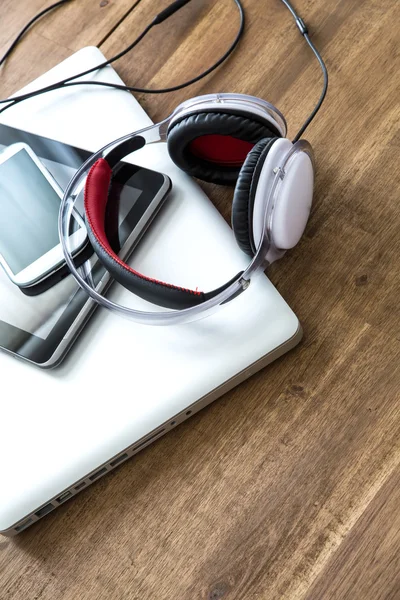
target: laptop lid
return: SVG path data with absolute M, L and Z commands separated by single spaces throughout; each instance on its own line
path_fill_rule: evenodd
M 148 436 L 159 437 L 178 415 L 186 415 L 188 407 L 218 390 L 241 373 L 248 375 L 259 369 L 260 361 L 298 336 L 299 320 L 264 274 L 260 274 L 245 293 L 212 316 L 190 324 L 167 327 L 142 326 L 99 309 L 77 341 L 64 363 L 53 371 L 44 371 L 0 353 L 1 386 L 0 419 L 2 426 L 0 441 L 0 532 L 5 530 L 120 454 Z M 190 287 L 215 288 L 241 269 L 247 260 L 237 246 L 231 229 L 197 184 L 177 168 L 169 159 L 165 145 L 154 148 L 145 148 L 134 156 L 135 163 L 169 174 L 173 183 L 173 192 L 166 208 L 130 260 L 141 272 Z M 152 122 L 130 93 L 89 87 L 78 90 L 73 87 L 21 103 L 4 114 L 3 122 L 80 147 L 96 150 L 108 141 Z M 100 63 L 104 57 L 97 48 L 84 48 L 26 88 L 46 84 Z M 147 304 L 116 285 L 111 292 L 112 298 L 142 309 Z M 114 70 L 109 67 L 101 72 L 101 80 L 122 82 Z

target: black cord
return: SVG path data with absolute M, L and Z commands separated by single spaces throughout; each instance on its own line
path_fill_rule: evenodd
M 100 85 L 112 88 L 117 89 L 140 93 L 151 93 L 153 94 L 173 92 L 191 85 L 195 83 L 208 75 L 220 66 L 231 54 L 235 49 L 243 35 L 245 19 L 241 0 L 233 0 L 239 10 L 240 20 L 239 28 L 234 40 L 231 45 L 221 58 L 216 61 L 213 65 L 197 76 L 180 84 L 168 88 L 156 89 L 149 89 L 97 81 L 85 81 L 73 82 L 73 80 L 91 73 L 111 64 L 121 58 L 136 46 L 154 26 L 161 23 L 190 1 L 191 0 L 174 0 L 176 1 L 159 14 L 153 20 L 129 46 L 115 56 L 92 68 L 45 87 L 22 95 L 11 98 L 0 100 L 0 104 L 8 103 L 5 107 L 0 110 L 0 114 L 12 106 L 32 97 L 57 89 L 74 85 Z M 15 45 L 16 40 L 6 53 L 8 55 Z M 63 2 L 59 2 L 46 10 L 59 6 Z M 20 33 L 18 39 L 22 36 Z
M 154 26 L 159 24 L 171 16 L 191 0 L 176 0 L 157 16 L 129 46 L 115 56 L 92 68 L 40 89 L 8 99 L 0 100 L 0 104 L 7 104 L 0 110 L 0 114 L 11 107 L 25 100 L 56 89 L 78 85 L 95 85 L 133 92 L 154 94 L 174 92 L 194 84 L 211 73 L 227 60 L 238 44 L 243 34 L 245 21 L 243 8 L 241 0 L 233 0 L 239 10 L 240 20 L 239 28 L 234 41 L 222 57 L 206 70 L 190 80 L 168 88 L 154 89 L 142 88 L 98 81 L 73 81 L 76 79 L 103 68 L 118 60 L 133 49 L 146 35 Z M 306 25 L 288 0 L 281 0 L 291 13 L 301 33 L 317 59 L 321 67 L 323 75 L 323 88 L 319 99 L 313 110 L 294 137 L 293 142 L 299 140 L 320 109 L 326 95 L 328 86 L 328 74 L 326 66 L 320 54 L 310 39 Z M 0 60 L 1 66 L 26 32 L 38 19 L 51 10 L 60 6 L 72 0 L 61 0 L 38 13 L 21 31 Z M 140 0 L 132 7 L 135 8 Z
M 294 142 L 300 139 L 306 129 L 312 121 L 318 112 L 325 98 L 327 92 L 328 86 L 328 72 L 325 64 L 321 56 L 310 39 L 307 33 L 303 34 L 303 35 L 308 44 L 315 55 L 321 67 L 323 74 L 323 88 L 319 99 L 313 110 L 309 116 L 301 127 L 299 131 L 294 138 Z
M 328 87 L 328 74 L 326 66 L 320 54 L 310 39 L 306 25 L 296 12 L 288 0 L 282 0 L 282 1 L 291 13 L 301 33 L 317 59 L 321 67 L 323 75 L 323 88 L 319 99 L 313 110 L 301 127 L 292 142 L 294 143 L 299 140 L 318 112 L 325 98 Z
M 36 15 L 27 23 L 14 40 L 10 46 L 0 60 L 0 66 L 2 65 L 17 45 L 20 40 L 31 26 L 38 20 L 47 13 L 56 8 L 72 0 L 60 0 L 52 5 L 46 8 Z

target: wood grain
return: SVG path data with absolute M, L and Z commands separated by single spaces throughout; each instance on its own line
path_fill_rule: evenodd
M 25 26 L 27 22 L 46 7 L 49 4 L 43 0 L 34 0 L 26 1 L 20 5 L 20 10 L 16 10 L 15 3 L 13 0 L 2 0 L 1 7 L 1 23 L 2 27 L 0 29 L 0 46 L 7 44 L 9 45 L 20 30 Z
M 84 46 L 101 44 L 107 37 L 129 13 L 136 3 L 132 0 L 88 0 L 84 1 L 72 1 L 45 15 L 37 23 L 24 37 L 10 58 L 0 70 L 0 89 L 2 98 L 14 92 L 57 64 L 75 51 Z M 0 57 L 26 23 L 36 14 L 52 2 L 40 0 L 18 0 L 18 3 L 8 0 L 2 0 L 0 4 L 1 16 L 0 41 Z
M 302 321 L 306 333 L 302 345 L 163 438 L 18 538 L 0 540 L 0 597 L 9 600 L 93 600 L 194 599 L 209 600 L 342 600 L 399 599 L 399 578 L 400 359 L 399 190 L 399 4 L 389 0 L 337 1 L 309 0 L 297 5 L 329 67 L 331 87 L 323 110 L 306 134 L 316 153 L 317 171 L 314 209 L 301 244 L 267 272 Z M 321 83 L 318 69 L 282 4 L 245 0 L 247 23 L 245 39 L 226 66 L 188 90 L 160 96 L 138 96 L 153 120 L 166 116 L 181 100 L 199 93 L 235 91 L 260 95 L 278 106 L 287 118 L 292 135 L 318 97 Z M 82 45 L 102 42 L 101 49 L 109 57 L 130 42 L 156 13 L 169 3 L 165 0 L 146 2 L 111 2 L 100 10 L 99 3 L 83 0 L 64 7 L 28 35 L 5 71 L 0 71 L 0 90 L 4 96 L 49 67 L 48 48 L 54 48 L 54 63 Z M 159 26 L 116 68 L 127 84 L 145 86 L 165 86 L 187 79 L 213 62 L 229 45 L 238 22 L 231 0 L 189 2 L 171 21 Z M 203 185 L 224 216 L 229 219 L 232 190 Z M 9 40 L 14 35 L 19 9 L 7 2 Z M 29 53 L 35 53 L 38 71 L 27 72 Z
M 333 600 L 340 600 L 344 598 L 359 598 L 365 600 L 397 600 L 400 596 L 400 469 L 397 469 L 381 488 L 351 532 L 316 581 L 306 596 L 306 600 L 313 600 L 321 598 L 329 598 Z

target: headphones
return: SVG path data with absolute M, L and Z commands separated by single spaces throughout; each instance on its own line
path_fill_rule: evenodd
M 93 299 L 114 311 L 125 314 L 140 322 L 159 324 L 181 322 L 234 298 L 249 286 L 253 274 L 281 257 L 298 243 L 306 226 L 312 203 L 314 172 L 313 152 L 309 143 L 300 138 L 319 110 L 327 93 L 328 75 L 324 61 L 310 39 L 307 28 L 288 0 L 281 0 L 292 15 L 301 34 L 319 62 L 323 75 L 323 88 L 318 102 L 292 141 L 288 140 L 286 121 L 278 109 L 264 100 L 243 94 L 218 94 L 201 96 L 180 104 L 169 117 L 160 123 L 112 142 L 88 159 L 69 183 L 60 208 L 59 226 L 61 243 L 66 261 L 74 277 Z M 113 175 L 122 158 L 148 144 L 166 142 L 170 158 L 177 166 L 190 175 L 207 182 L 235 186 L 232 207 L 232 228 L 239 248 L 250 257 L 250 266 L 216 290 L 205 292 L 183 288 L 178 285 L 159 281 L 135 271 L 115 254 L 106 235 L 106 206 L 111 201 L 109 191 Z M 69 244 L 71 209 L 83 187 L 85 215 L 89 239 L 100 261 L 118 282 L 131 292 L 152 303 L 175 311 L 158 313 L 138 311 L 116 304 L 97 293 L 94 283 L 75 267 Z M 234 51 L 244 31 L 244 13 L 241 0 L 233 0 L 239 11 L 240 21 L 238 32 L 232 44 L 222 57 L 202 73 L 186 82 L 164 89 L 146 89 L 98 81 L 75 80 L 113 63 L 135 47 L 153 27 L 159 25 L 192 0 L 176 0 L 159 13 L 131 44 L 117 55 L 95 67 L 38 90 L 0 101 L 0 113 L 31 97 L 57 89 L 77 85 L 97 85 L 144 93 L 164 93 L 176 91 L 197 82 L 221 65 Z M 71 0 L 60 0 L 34 17 L 23 29 L 0 60 L 1 65 L 30 26 L 47 12 Z
M 118 282 L 131 292 L 154 304 L 173 309 L 184 309 L 203 304 L 217 296 L 231 285 L 231 280 L 216 290 L 205 292 L 183 288 L 177 285 L 156 280 L 136 271 L 122 261 L 112 249 L 106 234 L 106 208 L 110 200 L 110 192 L 113 173 L 122 157 L 142 148 L 146 143 L 146 136 L 154 135 L 154 131 L 166 131 L 158 141 L 166 141 L 170 157 L 177 166 L 190 175 L 208 182 L 235 186 L 232 207 L 232 228 L 239 247 L 252 259 L 256 256 L 258 247 L 264 242 L 262 262 L 270 264 L 296 245 L 303 234 L 311 208 L 313 188 L 313 156 L 311 146 L 303 140 L 294 143 L 286 138 L 286 122 L 280 112 L 267 102 L 250 96 L 238 94 L 218 94 L 197 97 L 178 106 L 167 121 L 153 126 L 113 144 L 111 151 L 101 150 L 102 156 L 95 161 L 87 174 L 84 195 L 85 216 L 89 239 L 100 261 Z M 232 280 L 239 280 L 244 273 L 238 273 Z M 264 214 L 269 217 L 264 225 Z

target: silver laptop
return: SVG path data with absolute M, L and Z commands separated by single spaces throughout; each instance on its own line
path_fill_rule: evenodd
M 298 319 L 266 277 L 261 274 L 245 293 L 210 317 L 190 324 L 167 327 L 145 327 L 99 309 L 80 336 L 66 361 L 53 371 L 41 370 L 0 353 L 1 394 L 0 399 L 0 533 L 11 536 L 21 532 L 140 451 L 248 377 L 296 345 L 302 337 Z M 130 261 L 141 271 L 155 277 L 162 277 L 188 287 L 214 288 L 241 269 L 246 259 L 236 245 L 230 228 L 198 186 L 171 163 L 165 149 L 161 147 L 136 154 L 135 162 L 170 175 L 173 182 L 173 192 L 167 206 Z M 58 92 L 52 97 L 38 98 L 5 113 L 4 122 L 81 147 L 94 150 L 115 137 L 148 124 L 150 120 L 131 95 L 118 91 L 82 89 L 79 93 L 74 88 Z M 98 64 L 104 58 L 98 49 L 86 47 L 32 84 L 43 85 Z M 150 305 L 114 285 L 110 295 L 120 302 L 143 308 Z M 108 67 L 100 78 L 118 82 L 122 80 Z

